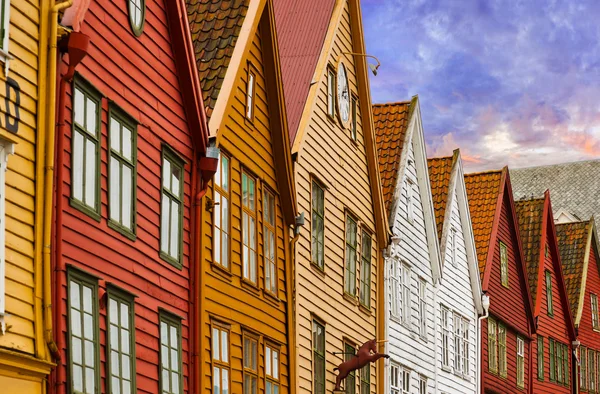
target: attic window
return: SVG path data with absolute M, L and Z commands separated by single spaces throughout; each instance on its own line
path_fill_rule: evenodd
M 329 68 L 328 70 L 327 87 L 327 113 L 329 117 L 333 118 L 335 115 L 335 73 L 333 69 Z
M 246 92 L 246 118 L 249 120 L 253 120 L 254 114 L 255 90 L 255 73 L 252 69 L 250 64 L 249 66 L 248 71 L 247 85 Z
M 145 18 L 145 0 L 128 0 L 128 7 L 130 24 L 134 35 L 138 37 L 142 35 Z

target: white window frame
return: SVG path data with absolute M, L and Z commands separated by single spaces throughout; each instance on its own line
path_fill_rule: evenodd
M 450 237 L 451 237 L 450 241 L 451 255 L 450 254 L 451 261 L 453 266 L 457 266 L 457 255 L 456 238 L 457 232 L 456 230 L 453 226 L 450 231 Z
M 516 347 L 517 349 L 516 359 L 517 363 L 517 387 L 524 387 L 525 376 L 524 373 L 524 339 L 520 337 L 517 337 Z
M 401 270 L 400 274 L 402 295 L 401 300 L 401 312 L 402 323 L 408 325 L 410 321 L 411 313 L 412 310 L 411 305 L 411 268 L 407 264 L 403 263 L 401 266 Z
M 401 368 L 400 366 L 393 363 L 390 366 L 390 388 L 391 394 L 400 394 L 401 392 Z
M 390 313 L 392 317 L 397 319 L 401 318 L 402 309 L 401 308 L 400 282 L 399 278 L 400 266 L 401 263 L 395 259 L 390 259 L 390 277 L 389 289 L 390 299 Z
M 464 377 L 470 376 L 470 345 L 469 338 L 470 326 L 470 321 L 464 318 L 463 318 L 461 322 L 462 326 L 463 340 L 463 347 L 462 351 L 463 361 L 463 368 L 462 372 Z
M 335 116 L 335 83 L 336 79 L 335 72 L 332 68 L 328 68 L 327 71 L 327 115 L 332 118 Z
M 411 372 L 408 368 L 402 367 L 402 374 L 401 372 L 402 380 L 402 393 L 405 394 L 410 394 L 411 388 Z
M 598 298 L 596 294 L 590 293 L 591 310 L 592 322 L 592 328 L 597 331 L 600 330 L 600 325 L 598 309 Z
M 500 241 L 499 246 L 500 261 L 501 281 L 501 285 L 504 287 L 509 288 L 509 276 L 508 259 L 509 261 L 508 254 L 508 249 L 506 244 Z
M 418 303 L 418 308 L 419 334 L 422 338 L 426 338 L 427 332 L 427 299 L 426 301 L 427 293 L 427 284 L 425 280 L 419 277 L 418 286 L 419 286 L 417 295 Z
M 459 314 L 455 313 L 453 315 L 454 348 L 454 372 L 457 374 L 462 374 L 463 366 L 463 335 L 462 328 L 463 330 L 462 322 L 463 318 Z
M 256 82 L 256 75 L 251 65 L 249 65 L 246 90 L 246 118 L 252 121 L 254 118 L 255 90 Z
M 450 361 L 451 357 L 450 346 L 450 325 L 451 313 L 449 309 L 443 306 L 441 308 L 441 313 L 442 343 L 442 367 L 450 369 Z
M 427 379 L 425 376 L 421 375 L 419 375 L 419 384 L 418 393 L 421 394 L 427 394 Z
M 5 273 L 6 269 L 5 254 L 5 245 L 6 241 L 5 232 L 6 213 L 5 200 L 6 189 L 5 184 L 8 156 L 14 154 L 14 145 L 7 141 L 0 140 L 0 323 L 1 335 L 6 334 L 6 324 L 5 320 L 6 314 L 6 294 Z

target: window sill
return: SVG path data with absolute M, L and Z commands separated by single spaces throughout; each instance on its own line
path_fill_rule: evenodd
M 231 282 L 232 278 L 232 274 L 228 269 L 217 263 L 211 262 L 212 271 L 216 274 L 222 277 L 223 279 Z
M 108 227 L 116 231 L 125 237 L 132 241 L 136 241 L 136 235 L 132 230 L 127 228 L 123 226 L 111 219 L 109 219 L 108 222 Z
M 360 302 L 359 303 L 359 310 L 367 315 L 371 316 L 372 314 L 371 308 L 367 306 Z
M 280 302 L 280 300 L 277 295 L 265 289 L 262 290 L 265 299 L 270 302 L 278 306 Z
M 98 222 L 101 222 L 101 216 L 100 214 L 81 202 L 71 197 L 69 200 L 70 206 L 74 208 L 82 213 Z
M 6 76 L 8 75 L 9 63 L 12 60 L 14 60 L 14 57 L 9 54 L 9 52 L 3 49 L 0 49 L 0 62 L 4 63 L 5 65 L 4 69 L 5 75 Z
M 258 288 L 258 284 L 252 282 L 247 279 L 242 277 L 241 280 L 241 286 L 243 289 L 256 296 L 260 296 L 260 289 Z
M 327 275 L 324 268 L 321 268 L 315 264 L 311 262 L 310 265 L 313 271 L 314 271 L 319 275 L 321 275 L 324 279 Z
M 449 373 L 452 373 L 452 369 L 448 366 L 444 366 L 443 364 L 442 369 L 442 371 Z
M 181 271 L 183 267 L 181 261 L 179 261 L 174 258 L 166 253 L 160 250 L 159 254 L 160 258 L 175 268 Z
M 356 296 L 353 296 L 345 291 L 344 290 L 343 298 L 355 305 L 357 305 L 359 304 L 357 299 Z

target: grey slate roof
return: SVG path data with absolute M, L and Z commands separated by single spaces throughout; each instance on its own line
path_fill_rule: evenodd
M 554 213 L 563 209 L 583 220 L 588 220 L 593 214 L 596 219 L 600 219 L 600 160 L 593 160 L 545 166 L 516 169 L 510 170 L 510 177 L 515 200 L 519 200 L 523 198 L 540 197 L 546 189 L 550 189 L 550 196 Z

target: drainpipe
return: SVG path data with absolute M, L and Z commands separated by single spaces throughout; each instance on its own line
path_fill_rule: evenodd
M 440 287 L 441 280 L 438 280 L 434 286 L 433 302 L 434 304 L 434 359 L 435 365 L 434 370 L 435 392 L 437 394 L 439 390 L 439 378 L 438 380 L 439 374 L 438 372 L 439 368 L 439 352 L 437 351 L 438 339 L 438 331 L 437 327 L 438 319 L 438 294 Z
M 484 315 L 480 316 L 477 320 L 477 356 L 476 358 L 477 362 L 476 367 L 476 372 L 480 375 L 476 377 L 477 379 L 477 393 L 482 393 L 483 388 L 482 385 L 483 376 L 482 365 L 482 358 L 483 356 L 481 346 L 482 334 L 481 325 L 483 320 L 489 318 L 489 313 L 490 299 L 487 294 L 482 294 L 482 306 L 484 311 Z
M 190 246 L 189 277 L 188 282 L 189 286 L 188 293 L 189 328 L 190 336 L 190 350 L 191 356 L 190 365 L 191 365 L 189 377 L 190 381 L 191 392 L 197 392 L 197 384 L 199 368 L 197 347 L 198 337 L 196 330 L 199 325 L 196 323 L 196 307 L 198 304 L 196 297 L 196 285 L 198 282 L 196 279 L 196 273 L 198 270 L 196 266 L 199 260 L 197 255 L 199 248 L 199 225 L 199 213 L 197 209 L 201 200 L 192 197 L 191 204 L 191 223 Z M 196 147 L 194 147 L 192 156 L 191 181 L 191 196 L 195 196 L 198 189 L 197 165 L 197 154 Z
M 296 333 L 295 324 L 296 320 L 295 311 L 296 293 L 295 282 L 295 261 L 296 245 L 300 235 L 300 225 L 297 224 L 292 227 L 294 236 L 289 242 L 290 259 L 291 263 L 286 269 L 286 283 L 287 303 L 286 307 L 287 317 L 287 325 L 286 323 L 289 358 L 289 382 L 288 386 L 291 394 L 295 394 L 299 391 L 297 375 L 297 364 Z

